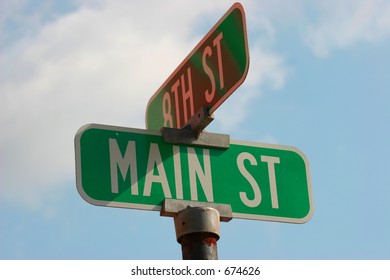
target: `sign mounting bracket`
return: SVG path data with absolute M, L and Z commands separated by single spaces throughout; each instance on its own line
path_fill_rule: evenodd
M 226 134 L 221 134 L 205 132 L 203 131 L 206 126 L 211 123 L 214 119 L 213 115 L 209 115 L 208 107 L 202 107 L 187 123 L 183 128 L 179 129 L 175 128 L 163 127 L 161 130 L 162 135 L 165 142 L 176 144 L 183 144 L 197 146 L 218 148 L 221 149 L 228 149 L 230 145 L 230 136 Z

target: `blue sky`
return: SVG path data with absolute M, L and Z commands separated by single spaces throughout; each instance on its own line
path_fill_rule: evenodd
M 145 128 L 145 112 L 147 101 L 177 66 L 231 5 L 233 1 L 200 1 L 190 3 L 179 1 L 68 1 L 0 1 L 0 174 L 0 259 L 181 259 L 180 245 L 176 242 L 173 221 L 154 212 L 93 206 L 85 202 L 76 191 L 73 140 L 78 128 L 87 123 L 97 123 L 138 128 Z M 310 164 L 315 214 L 310 221 L 301 225 L 235 219 L 221 225 L 221 238 L 218 245 L 220 259 L 390 259 L 390 131 L 387 126 L 390 119 L 390 2 L 381 0 L 309 1 L 241 1 L 246 12 L 250 58 L 250 66 L 247 80 L 215 113 L 215 119 L 207 131 L 230 134 L 232 139 L 294 146 L 304 152 Z

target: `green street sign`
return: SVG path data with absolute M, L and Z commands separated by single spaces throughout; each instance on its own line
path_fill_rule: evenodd
M 276 145 L 269 145 L 250 142 L 232 141 L 228 150 L 171 144 L 164 142 L 160 132 L 156 131 L 91 124 L 80 128 L 75 137 L 76 171 L 76 180 L 78 192 L 88 202 L 95 205 L 159 211 L 165 198 L 224 204 L 228 204 L 232 206 L 233 217 L 238 218 L 298 223 L 304 223 L 312 217 L 313 209 L 311 186 L 308 163 L 305 156 L 296 148 Z
M 242 84 L 246 77 L 249 66 L 249 57 L 244 10 L 241 4 L 235 3 L 198 44 L 149 100 L 146 111 L 146 128 L 152 130 L 159 130 L 163 127 L 180 128 L 186 125 L 189 119 L 203 108 L 207 108 L 211 114 Z

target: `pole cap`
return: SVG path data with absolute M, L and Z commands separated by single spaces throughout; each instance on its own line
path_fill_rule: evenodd
M 187 234 L 198 233 L 208 233 L 213 234 L 217 241 L 220 236 L 220 216 L 219 211 L 215 209 L 210 207 L 194 207 L 188 206 L 188 207 L 180 211 L 174 216 L 174 220 L 177 240 L 180 243 L 181 238 Z

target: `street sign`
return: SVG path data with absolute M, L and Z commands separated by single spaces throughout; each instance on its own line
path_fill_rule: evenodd
M 242 84 L 246 77 L 249 65 L 249 56 L 244 11 L 241 4 L 235 3 L 189 54 L 150 99 L 146 111 L 146 127 L 151 130 L 159 130 L 163 127 L 182 128 L 188 120 L 204 107 L 208 108 L 210 115 L 231 95 L 236 88 Z
M 88 202 L 95 205 L 159 211 L 165 198 L 224 204 L 228 204 L 232 206 L 233 217 L 238 218 L 298 223 L 303 223 L 309 220 L 313 212 L 311 186 L 308 162 L 303 154 L 297 148 L 275 145 L 269 145 L 250 142 L 232 141 L 228 150 L 171 144 L 164 142 L 160 132 L 146 130 L 91 124 L 80 128 L 75 137 L 76 169 L 77 188 L 81 196 Z

